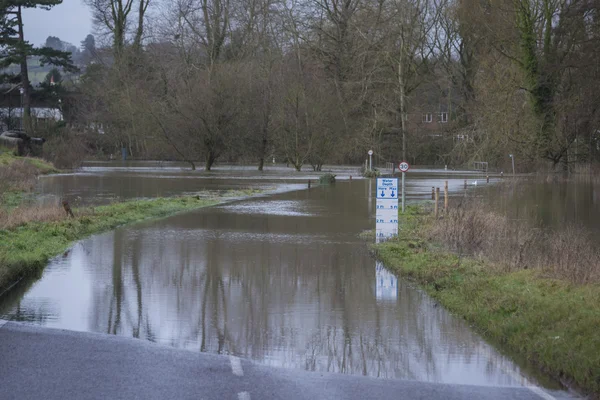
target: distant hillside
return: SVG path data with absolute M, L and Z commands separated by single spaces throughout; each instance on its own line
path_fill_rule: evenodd
M 52 65 L 41 66 L 39 57 L 32 57 L 27 61 L 28 65 L 28 72 L 30 81 L 33 86 L 36 86 L 43 82 L 48 73 L 54 68 Z M 13 65 L 6 69 L 2 72 L 11 73 L 19 73 L 20 69 L 19 65 Z M 63 74 L 64 78 L 68 78 L 71 74 Z

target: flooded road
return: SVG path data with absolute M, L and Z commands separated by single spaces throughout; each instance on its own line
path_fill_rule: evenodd
M 524 384 L 521 374 L 552 388 L 559 385 L 543 376 L 532 376 L 473 333 L 463 321 L 453 317 L 422 292 L 390 274 L 370 256 L 359 233 L 374 226 L 374 182 L 364 180 L 340 181 L 335 186 L 280 193 L 272 196 L 241 201 L 123 228 L 81 241 L 71 251 L 52 261 L 39 281 L 23 285 L 0 299 L 0 318 L 31 322 L 49 327 L 114 334 L 142 339 L 197 351 L 232 354 L 273 366 L 422 381 L 496 386 Z M 427 196 L 435 176 L 428 174 L 408 182 L 415 198 Z M 457 179 L 450 187 L 462 187 L 462 180 Z

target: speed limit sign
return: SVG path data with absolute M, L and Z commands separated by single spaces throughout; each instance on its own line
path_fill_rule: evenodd
M 399 168 L 401 172 L 406 172 L 410 169 L 410 165 L 406 162 L 404 161 L 399 164 Z

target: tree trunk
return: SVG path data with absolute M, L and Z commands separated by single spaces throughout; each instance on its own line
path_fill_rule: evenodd
M 133 49 L 137 52 L 141 51 L 144 29 L 144 20 L 145 16 L 150 0 L 139 0 L 138 19 L 138 24 L 133 44 Z
M 31 110 L 30 87 L 30 82 L 28 76 L 27 54 L 23 45 L 20 56 L 21 86 L 22 92 L 21 98 L 22 104 L 22 113 L 21 117 L 23 122 L 22 128 L 28 133 L 32 133 L 33 129 L 31 121 Z M 17 10 L 17 18 L 19 38 L 20 42 L 24 43 L 24 36 L 21 6 L 19 6 Z
M 210 171 L 213 165 L 216 160 L 216 156 L 214 152 L 211 150 L 209 150 L 207 154 L 207 156 L 205 164 L 205 169 L 206 171 Z
M 266 154 L 267 143 L 267 139 L 263 136 L 262 145 L 260 151 L 260 155 L 259 162 L 258 171 L 263 171 Z M 264 136 L 264 131 L 263 134 Z
M 405 99 L 405 85 L 403 73 L 403 64 L 402 66 L 403 58 L 403 42 L 402 42 L 400 59 L 398 67 L 398 77 L 400 92 L 400 116 L 401 120 L 402 140 L 402 161 L 406 160 L 406 126 Z

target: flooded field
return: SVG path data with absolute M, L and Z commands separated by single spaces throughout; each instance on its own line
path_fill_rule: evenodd
M 526 384 L 524 377 L 555 389 L 560 385 L 545 377 L 530 372 L 525 364 L 517 364 L 477 336 L 462 320 L 453 317 L 418 289 L 388 273 L 369 254 L 360 232 L 374 227 L 374 181 L 343 179 L 333 186 L 306 188 L 305 180 L 317 177 L 304 172 L 294 178 L 277 171 L 263 174 L 218 170 L 206 176 L 188 171 L 129 170 L 90 167 L 81 173 L 43 178 L 40 191 L 58 196 L 81 196 L 89 199 L 141 197 L 192 192 L 206 188 L 218 190 L 240 187 L 277 186 L 279 194 L 230 203 L 151 222 L 137 224 L 81 241 L 70 251 L 52 261 L 39 281 L 27 283 L 0 299 L 0 318 L 26 321 L 51 327 L 122 335 L 198 351 L 233 354 L 274 366 L 401 379 L 494 386 Z M 443 187 L 446 171 L 414 171 L 407 183 L 410 200 L 428 198 L 432 186 Z M 449 175 L 452 193 L 462 193 L 465 176 L 471 186 L 478 175 Z M 341 177 L 359 173 L 349 168 L 335 171 Z
M 128 199 L 189 194 L 204 190 L 223 190 L 252 188 L 259 189 L 277 189 L 281 191 L 306 188 L 310 179 L 315 184 L 321 174 L 311 171 L 309 166 L 299 173 L 283 165 L 267 166 L 263 172 L 256 171 L 256 166 L 241 167 L 237 166 L 217 166 L 210 172 L 190 170 L 188 165 L 181 163 L 132 161 L 133 162 L 90 162 L 85 164 L 81 170 L 73 173 L 54 175 L 40 177 L 36 190 L 37 196 L 50 201 L 65 197 L 74 204 L 103 204 Z M 455 193 L 464 189 L 464 178 L 468 183 L 468 188 L 476 187 L 478 181 L 480 186 L 486 180 L 481 174 L 438 170 L 424 170 L 414 169 L 408 175 L 407 183 L 409 199 L 417 199 L 430 198 L 432 185 L 443 189 L 444 180 L 449 180 L 450 190 Z M 326 167 L 322 171 L 335 174 L 337 180 L 345 181 L 361 179 L 359 167 L 347 166 Z
M 525 220 L 540 226 L 555 229 L 563 229 L 569 226 L 573 226 L 590 230 L 600 239 L 600 181 L 589 179 L 577 179 L 577 177 L 567 180 L 554 181 L 549 179 L 532 177 L 518 180 L 517 184 L 498 187 L 489 186 L 484 195 L 487 200 L 501 212 L 512 218 Z

